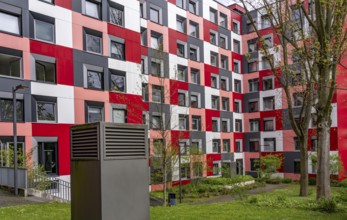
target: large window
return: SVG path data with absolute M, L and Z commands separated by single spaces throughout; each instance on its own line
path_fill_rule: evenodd
M 85 10 L 85 12 L 84 13 L 89 16 L 99 19 L 101 18 L 100 7 L 100 3 L 96 1 L 88 0 L 84 0 L 85 4 L 84 6 Z
M 240 93 L 241 93 L 242 88 L 241 87 L 241 80 L 235 79 L 234 80 L 234 91 Z
M 210 43 L 214 45 L 217 45 L 217 33 L 216 32 L 211 30 L 210 33 Z
M 162 118 L 160 115 L 161 114 L 153 114 L 152 117 L 152 129 L 156 130 L 160 130 L 162 126 L 163 124 L 164 126 L 164 121 L 163 123 Z
M 200 84 L 200 71 L 197 69 L 191 68 L 191 83 L 198 84 Z
M 88 113 L 88 123 L 99 122 L 99 121 L 103 121 L 103 107 L 99 106 L 89 106 L 87 107 Z
M 193 114 L 192 119 L 192 130 L 199 131 L 201 130 L 201 116 L 194 116 Z
M 259 140 L 250 140 L 249 143 L 249 149 L 250 147 L 249 151 L 252 152 L 258 152 L 260 151 L 259 144 Z
M 153 84 L 152 89 L 152 101 L 155 102 L 159 102 L 159 103 L 163 102 L 163 88 L 160 86 L 154 86 Z
M 219 118 L 213 118 L 212 121 L 212 131 L 215 132 L 219 132 L 220 130 L 219 122 Z
M 212 152 L 216 153 L 220 152 L 220 140 L 218 139 L 213 139 L 212 142 Z
M 186 44 L 179 42 L 177 42 L 177 56 L 182 57 L 186 57 Z
M 186 19 L 183 17 L 177 15 L 176 18 L 176 30 L 183 33 L 186 33 Z
M 190 100 L 191 105 L 189 105 L 193 108 L 199 108 L 199 96 L 196 94 L 191 94 L 190 99 Z
M 258 92 L 259 90 L 259 79 L 250 79 L 249 81 L 248 79 L 249 91 L 250 92 Z
M 122 6 L 118 6 L 118 5 L 114 7 L 109 7 L 109 15 L 110 23 L 120 26 L 124 26 L 124 7 Z
M 228 49 L 227 36 L 221 34 L 219 38 L 219 46 L 224 49 Z
M 264 120 L 264 131 L 274 131 L 275 129 L 275 122 L 274 118 L 267 118 L 265 119 Z
M 123 43 L 112 41 L 111 42 L 111 57 L 119 60 L 125 60 L 125 44 Z
M 193 45 L 190 45 L 190 49 L 189 53 L 190 51 L 190 56 L 189 58 L 194 61 L 199 61 L 199 48 Z
M 259 130 L 259 119 L 251 119 L 249 120 L 250 132 L 258 132 Z
M 103 74 L 104 73 L 95 71 L 89 70 L 87 72 L 87 88 L 92 89 L 102 90 L 103 88 Z
M 212 52 L 210 54 L 210 62 L 212 66 L 218 66 L 218 55 L 219 54 Z
M 227 15 L 223 14 L 224 13 L 220 13 L 220 16 L 219 25 L 225 28 L 227 28 L 227 24 L 228 18 L 227 20 Z
M 102 54 L 102 33 L 97 32 L 90 30 L 85 29 L 85 33 L 84 31 L 85 37 L 85 50 L 88 52 L 100 54 Z
M 190 163 L 182 163 L 181 166 L 180 175 L 181 173 L 181 178 L 184 179 L 190 179 Z
M 214 9 L 210 8 L 210 21 L 214 23 L 217 23 L 217 11 Z
M 263 91 L 270 90 L 274 89 L 273 80 L 272 76 L 271 78 L 263 78 Z
M 142 100 L 148 102 L 149 100 L 149 93 L 148 84 L 146 83 L 142 83 Z
M 235 149 L 235 151 L 238 152 L 242 152 L 243 150 L 242 144 L 242 140 L 238 139 L 239 140 L 235 140 L 235 146 L 236 144 Z
M 37 101 L 36 104 L 37 121 L 40 122 L 56 122 L 56 103 L 50 102 Z
M 153 31 L 151 31 L 151 48 L 158 50 L 162 50 L 163 48 L 163 35 L 157 32 Z
M 211 99 L 211 108 L 214 109 L 219 110 L 219 97 L 217 96 L 213 96 L 212 94 Z
M 222 97 L 222 110 L 225 111 L 229 111 L 229 98 L 225 97 Z
M 229 132 L 230 131 L 229 127 L 230 128 L 229 124 L 229 120 L 225 119 L 223 119 L 221 124 L 221 128 L 222 132 Z
M 221 55 L 221 68 L 224 69 L 228 70 L 228 57 L 223 55 Z
M 151 63 L 151 74 L 155 76 L 159 76 L 158 77 L 162 76 L 162 72 L 163 66 L 161 65 L 163 65 L 161 60 L 152 60 Z
M 188 127 L 188 117 L 189 116 L 185 115 L 180 114 L 179 117 L 179 130 L 189 130 L 187 129 Z
M 46 82 L 55 83 L 55 63 L 50 63 L 42 61 L 36 61 L 35 64 L 36 76 L 36 80 L 39 81 Z
M 58 173 L 58 163 L 57 156 L 58 158 L 57 143 L 55 142 L 39 142 L 38 145 L 38 164 L 42 166 L 45 172 L 50 175 L 57 175 Z
M 240 41 L 234 39 L 233 42 L 233 51 L 236 53 L 240 53 L 241 51 L 241 46 Z
M 9 160 L 13 159 L 12 157 L 11 159 L 10 154 L 13 154 L 14 146 L 13 142 L 1 142 L 0 140 L 0 149 L 2 152 L 2 154 L 0 154 L 0 167 L 9 167 L 11 163 L 12 165 L 13 163 L 14 162 Z M 17 161 L 18 167 L 22 167 L 25 166 L 25 154 L 26 156 L 24 144 L 23 142 L 17 142 L 17 151 L 18 159 Z
M 258 50 L 257 41 L 258 41 L 257 38 L 255 38 L 247 41 L 248 47 L 248 53 L 252 53 L 257 51 Z
M 237 34 L 240 34 L 240 26 L 239 28 L 240 24 L 241 23 L 233 21 L 233 32 Z
M 275 101 L 274 97 L 266 97 L 264 98 L 263 99 L 263 110 L 274 110 L 275 108 Z
M 116 123 L 127 123 L 127 116 L 126 109 L 120 109 L 114 108 L 113 111 L 113 122 Z
M 241 100 L 235 100 L 234 103 L 234 112 L 237 113 L 241 113 L 242 111 L 242 104 Z
M 178 105 L 181 106 L 186 106 L 186 93 L 184 92 L 178 92 Z
M 2 12 L 0 12 L 0 31 L 2 31 L 18 35 L 22 34 L 21 33 L 20 17 Z
M 258 101 L 256 100 L 252 101 L 249 101 L 249 107 L 248 105 L 249 111 L 250 112 L 258 112 L 259 110 L 259 108 Z
M 235 132 L 242 132 L 242 120 L 240 119 L 235 119 Z
M 126 92 L 126 77 L 125 73 L 112 73 L 110 74 L 111 82 L 111 91 L 122 92 Z
M 159 8 L 152 6 L 150 8 L 150 20 L 153 22 L 161 24 L 161 20 L 160 15 L 162 14 L 160 14 L 161 12 Z
M 194 0 L 189 0 L 189 8 L 188 8 L 190 13 L 196 14 L 197 16 L 198 12 L 197 8 L 198 4 L 198 1 Z
M 264 151 L 271 152 L 275 152 L 276 150 L 276 139 L 274 138 L 264 138 Z
M 229 139 L 225 139 L 222 141 L 223 147 L 223 152 L 230 152 L 230 140 Z
M 187 67 L 180 65 L 178 65 L 177 68 L 177 78 L 179 81 L 183 81 L 186 82 L 187 80 Z
M 198 38 L 199 36 L 199 27 L 198 23 L 197 23 L 190 21 L 189 24 L 189 35 L 193 37 Z
M 13 100 L 11 99 L 6 99 L 0 98 L 0 121 L 13 121 Z M 17 121 L 21 121 L 20 122 L 24 120 L 24 113 L 23 100 L 17 100 L 16 104 L 17 120 Z
M 55 35 L 54 24 L 39 20 L 35 20 L 34 22 L 35 26 L 35 39 L 48 42 L 52 42 L 52 44 L 55 40 Z
M 3 54 L 0 54 L 0 75 L 3 76 L 14 77 L 19 78 L 21 77 L 22 65 L 22 58 L 20 57 Z

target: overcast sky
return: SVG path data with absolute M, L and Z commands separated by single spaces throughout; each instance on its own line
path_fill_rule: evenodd
M 236 2 L 233 0 L 216 0 L 223 4 L 227 6 L 231 5 L 232 4 Z

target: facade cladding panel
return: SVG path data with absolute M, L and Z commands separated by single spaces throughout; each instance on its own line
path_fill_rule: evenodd
M 291 129 L 285 97 L 277 80 L 271 81 L 271 71 L 263 68 L 254 31 L 250 31 L 244 9 L 237 5 L 226 7 L 214 1 L 196 0 L 194 8 L 185 0 L 183 8 L 176 6 L 176 1 L 152 0 L 143 1 L 131 0 L 99 0 L 93 1 L 79 0 L 0 0 L 0 14 L 7 19 L 11 27 L 0 26 L 0 148 L 5 149 L 12 144 L 11 103 L 12 87 L 21 84 L 29 88 L 17 92 L 19 118 L 18 129 L 19 141 L 27 152 L 32 152 L 33 161 L 44 166 L 48 173 L 69 180 L 70 168 L 70 145 L 69 130 L 71 125 L 99 121 L 139 124 L 145 123 L 149 126 L 150 148 L 153 153 L 153 145 L 158 139 L 158 121 L 161 117 L 169 132 L 170 141 L 177 146 L 198 146 L 204 154 L 204 160 L 211 169 L 202 172 L 203 176 L 220 175 L 217 168 L 223 163 L 238 164 L 238 172 L 255 174 L 250 161 L 272 152 L 283 156 L 283 166 L 280 170 L 280 175 L 298 179 L 299 158 L 294 133 Z M 333 100 L 331 139 L 331 153 L 339 153 L 342 161 L 347 161 L 347 122 L 340 117 L 347 110 L 343 103 L 346 98 L 346 91 L 338 90 Z M 309 132 L 309 150 L 315 150 L 316 128 L 313 122 Z M 191 175 L 186 175 L 185 183 L 195 176 L 190 168 Z M 172 178 L 175 184 L 179 176 L 174 173 Z M 274 32 L 266 29 L 262 34 L 268 35 Z M 338 81 L 345 82 L 342 75 L 338 75 Z M 309 167 L 310 174 L 314 176 L 314 168 Z M 252 17 L 261 16 L 253 10 Z M 278 39 L 274 39 L 274 45 L 279 44 Z

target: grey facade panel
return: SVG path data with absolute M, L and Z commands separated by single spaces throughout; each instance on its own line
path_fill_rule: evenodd
M 229 88 L 228 91 L 233 91 L 232 74 L 233 73 L 229 71 L 224 69 L 219 69 L 219 75 L 225 77 L 229 78 L 228 79 Z M 230 66 L 229 69 L 231 68 Z
M 188 89 L 190 95 L 193 92 L 199 93 L 200 95 L 200 104 L 201 108 L 205 108 L 205 91 L 204 86 L 202 86 L 194 84 L 189 84 L 189 88 Z M 189 99 L 190 101 L 190 98 Z
M 294 173 L 294 161 L 299 161 L 300 159 L 300 152 L 284 152 L 284 162 L 283 164 L 284 168 L 284 172 L 287 173 Z
M 289 110 L 287 109 L 283 109 L 282 112 L 282 118 L 283 130 L 291 130 L 292 128 L 290 122 L 289 114 Z M 293 108 L 294 116 L 300 114 L 300 108 Z
M 148 69 L 148 73 L 150 76 L 151 72 L 151 59 L 154 59 L 163 60 L 164 67 L 163 68 L 163 73 L 165 78 L 169 78 L 169 70 L 170 72 L 169 65 L 169 55 L 168 53 L 157 50 L 150 48 L 148 48 L 148 60 L 147 58 L 148 64 L 147 62 Z
M 249 112 L 249 101 L 255 99 L 259 99 L 260 95 L 259 96 L 259 92 L 254 92 L 252 93 L 248 93 L 244 94 L 243 104 L 244 110 L 244 112 Z M 258 109 L 260 105 L 259 104 L 258 102 Z M 259 102 L 261 101 L 260 99 Z
M 259 139 L 260 142 L 260 132 L 246 132 L 248 133 L 244 133 L 244 144 L 243 142 L 244 147 L 244 151 L 246 152 L 250 152 L 250 148 L 249 143 L 251 139 Z M 245 121 L 244 123 L 249 123 Z
M 220 111 L 220 118 L 222 122 L 222 119 L 229 119 L 230 125 L 230 131 L 233 131 L 233 113 L 228 111 Z
M 205 132 L 201 131 L 190 131 L 190 142 L 191 144 L 192 140 L 201 140 L 202 148 L 202 153 L 206 153 L 206 137 Z
M 202 40 L 195 38 L 191 36 L 188 36 L 187 42 L 188 44 L 188 49 L 187 47 L 188 55 L 189 58 L 189 51 L 190 45 L 195 45 L 193 46 L 199 47 L 199 62 L 204 62 L 204 46 L 203 46 L 204 44 Z M 202 31 L 202 29 L 203 28 L 199 27 L 200 30 L 198 31 Z
M 149 124 L 151 129 L 152 118 L 152 114 L 158 113 L 162 113 L 165 114 L 164 121 L 164 125 L 170 126 L 170 121 L 173 119 L 171 118 L 176 116 L 174 114 L 171 110 L 170 105 L 166 104 L 156 103 L 150 103 L 149 108 L 149 112 L 151 113 L 149 116 Z M 170 130 L 170 128 L 167 129 Z
M 148 0 L 146 1 L 147 9 L 146 13 L 147 15 L 147 19 L 150 20 L 150 9 L 151 5 L 155 7 L 160 8 L 160 9 L 162 13 L 162 24 L 160 25 L 167 26 L 168 26 L 168 2 L 161 0 Z

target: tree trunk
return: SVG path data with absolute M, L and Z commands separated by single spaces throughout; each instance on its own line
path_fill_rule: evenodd
M 167 188 L 167 183 L 166 185 L 167 180 L 166 175 L 167 177 L 166 171 L 166 167 L 164 164 L 163 171 L 163 206 L 166 206 L 166 199 L 167 201 L 166 197 L 167 193 L 166 194 Z
M 324 122 L 318 122 L 319 127 L 317 133 L 318 131 L 318 136 L 317 169 L 317 181 L 316 196 L 317 200 L 323 198 L 327 199 L 330 198 L 330 172 L 329 168 L 330 164 L 330 127 L 327 122 L 322 121 Z
M 306 134 L 304 137 L 300 138 L 300 143 L 301 147 L 300 152 L 300 196 L 308 196 L 308 150 L 307 152 L 308 137 Z

